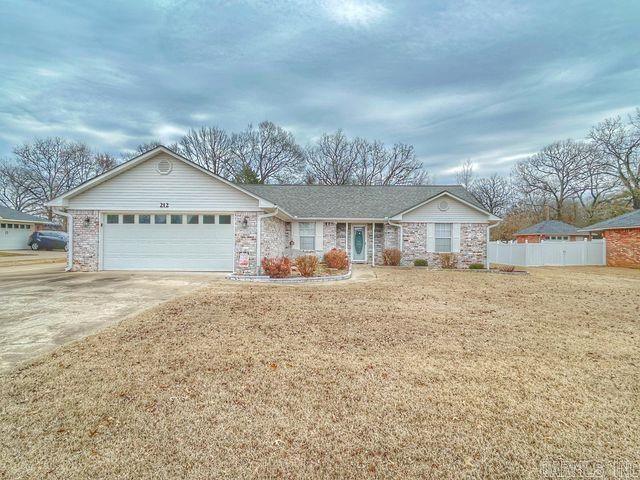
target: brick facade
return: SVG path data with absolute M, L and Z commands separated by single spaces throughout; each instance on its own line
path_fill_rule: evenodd
M 99 240 L 100 216 L 98 211 L 90 210 L 69 210 L 68 213 L 72 214 L 73 222 L 73 236 L 72 240 L 73 260 L 72 271 L 81 271 L 85 272 L 96 271 L 99 269 Z
M 323 229 L 323 251 L 326 252 L 337 246 L 337 222 L 324 222 Z
M 604 230 L 603 235 L 606 240 L 606 258 L 608 266 L 640 268 L 640 228 L 630 228 L 628 229 L 620 229 Z
M 275 217 L 263 218 L 261 228 L 261 257 L 271 258 L 284 256 L 289 246 L 287 239 L 287 231 L 286 224 L 289 223 Z
M 457 268 L 466 268 L 473 263 L 485 263 L 486 245 L 486 224 L 470 223 L 462 223 L 460 226 L 460 251 L 455 254 L 457 262 Z M 426 251 L 427 235 L 427 223 L 405 223 L 403 226 L 403 246 L 402 265 L 411 265 L 415 259 L 423 259 L 427 260 L 429 266 L 436 267 L 441 267 L 440 254 Z
M 73 218 L 73 271 L 95 271 L 99 269 L 99 230 L 100 218 L 98 210 L 69 210 Z M 235 212 L 233 219 L 235 225 L 234 273 L 242 275 L 253 275 L 258 273 L 259 262 L 257 248 L 257 212 Z M 640 266 L 640 229 L 633 230 L 617 230 L 604 232 L 607 239 L 607 256 L 608 264 L 616 266 Z M 430 266 L 440 267 L 440 254 L 426 251 L 427 223 L 404 223 L 402 239 L 402 264 L 411 265 L 415 259 L 426 259 Z M 262 219 L 261 232 L 261 257 L 276 257 L 292 254 L 289 243 L 292 238 L 291 224 L 275 217 Z M 472 263 L 484 263 L 486 244 L 486 224 L 462 223 L 460 230 L 460 252 L 456 254 L 458 268 L 465 268 Z M 383 265 L 383 249 L 388 248 L 399 248 L 400 232 L 398 227 L 378 222 L 375 227 L 375 265 Z M 334 247 L 348 251 L 349 233 L 346 227 L 346 222 L 324 222 L 323 239 L 324 252 Z M 367 253 L 368 263 L 372 263 L 374 249 L 372 224 L 367 224 Z
M 235 225 L 234 271 L 236 274 L 247 275 L 255 275 L 257 272 L 257 212 L 235 212 L 233 217 Z M 245 217 L 247 220 L 247 226 L 243 225 Z
M 347 251 L 347 236 L 346 223 L 338 223 L 336 226 L 336 248 Z

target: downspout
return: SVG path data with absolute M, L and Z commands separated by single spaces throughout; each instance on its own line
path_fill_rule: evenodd
M 400 237 L 399 242 L 399 249 L 402 253 L 403 249 L 403 228 L 402 224 L 399 224 L 391 222 L 388 218 L 388 217 L 384 220 L 386 220 L 387 224 L 397 227 L 399 230 Z
M 500 222 L 496 223 L 487 227 L 486 236 L 485 258 L 485 267 L 487 270 L 490 268 L 488 252 L 490 239 L 490 231 L 493 227 L 497 226 Z
M 53 212 L 58 215 L 63 216 L 67 219 L 68 232 L 68 236 L 67 267 L 65 268 L 65 272 L 72 270 L 73 264 L 73 236 L 74 232 L 73 225 L 73 216 L 67 212 L 54 208 L 53 207 Z
M 276 204 L 274 212 L 266 214 L 258 215 L 257 220 L 257 247 L 256 252 L 257 254 L 256 263 L 257 261 L 256 272 L 259 275 L 261 272 L 262 267 L 261 266 L 261 224 L 263 219 L 269 218 L 277 215 L 278 211 L 278 207 Z

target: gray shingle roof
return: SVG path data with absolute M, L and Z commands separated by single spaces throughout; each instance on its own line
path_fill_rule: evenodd
M 0 218 L 6 220 L 11 220 L 27 222 L 44 223 L 48 223 L 48 220 L 43 218 L 24 213 L 4 206 L 0 206 Z
M 290 214 L 299 218 L 380 219 L 393 216 L 409 209 L 443 192 L 447 192 L 481 209 L 485 210 L 465 188 L 459 185 L 397 186 L 355 186 L 351 185 L 339 186 L 295 185 L 256 185 L 242 184 L 241 187 L 277 205 Z
M 514 235 L 552 235 L 556 234 L 569 235 L 578 233 L 578 229 L 571 225 L 561 221 L 555 220 L 547 220 L 520 230 Z
M 595 231 L 620 228 L 625 228 L 640 227 L 640 209 L 618 216 L 586 227 L 580 230 L 583 231 Z

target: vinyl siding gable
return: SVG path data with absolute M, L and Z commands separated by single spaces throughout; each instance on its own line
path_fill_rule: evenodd
M 448 223 L 481 223 L 488 222 L 489 218 L 488 214 L 483 213 L 473 208 L 468 206 L 451 196 L 445 195 L 436 199 L 404 214 L 402 218 L 402 222 L 425 222 Z M 448 205 L 448 209 L 444 211 L 440 210 L 439 205 L 444 199 Z
M 161 203 L 169 205 L 161 210 L 174 211 L 221 211 L 258 210 L 258 200 L 223 182 L 187 164 L 164 153 L 159 153 L 140 164 L 76 196 L 69 199 L 69 208 L 83 209 L 130 211 L 152 211 L 161 209 Z M 159 174 L 156 168 L 159 160 L 169 160 L 173 166 L 171 172 L 165 175 Z

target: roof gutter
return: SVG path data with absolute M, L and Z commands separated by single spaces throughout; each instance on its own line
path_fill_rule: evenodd
M 73 216 L 69 213 L 58 209 L 54 207 L 52 210 L 55 214 L 66 217 L 67 221 L 68 229 L 68 236 L 67 267 L 65 268 L 65 272 L 71 271 L 73 266 L 73 236 L 74 232 L 73 225 Z

